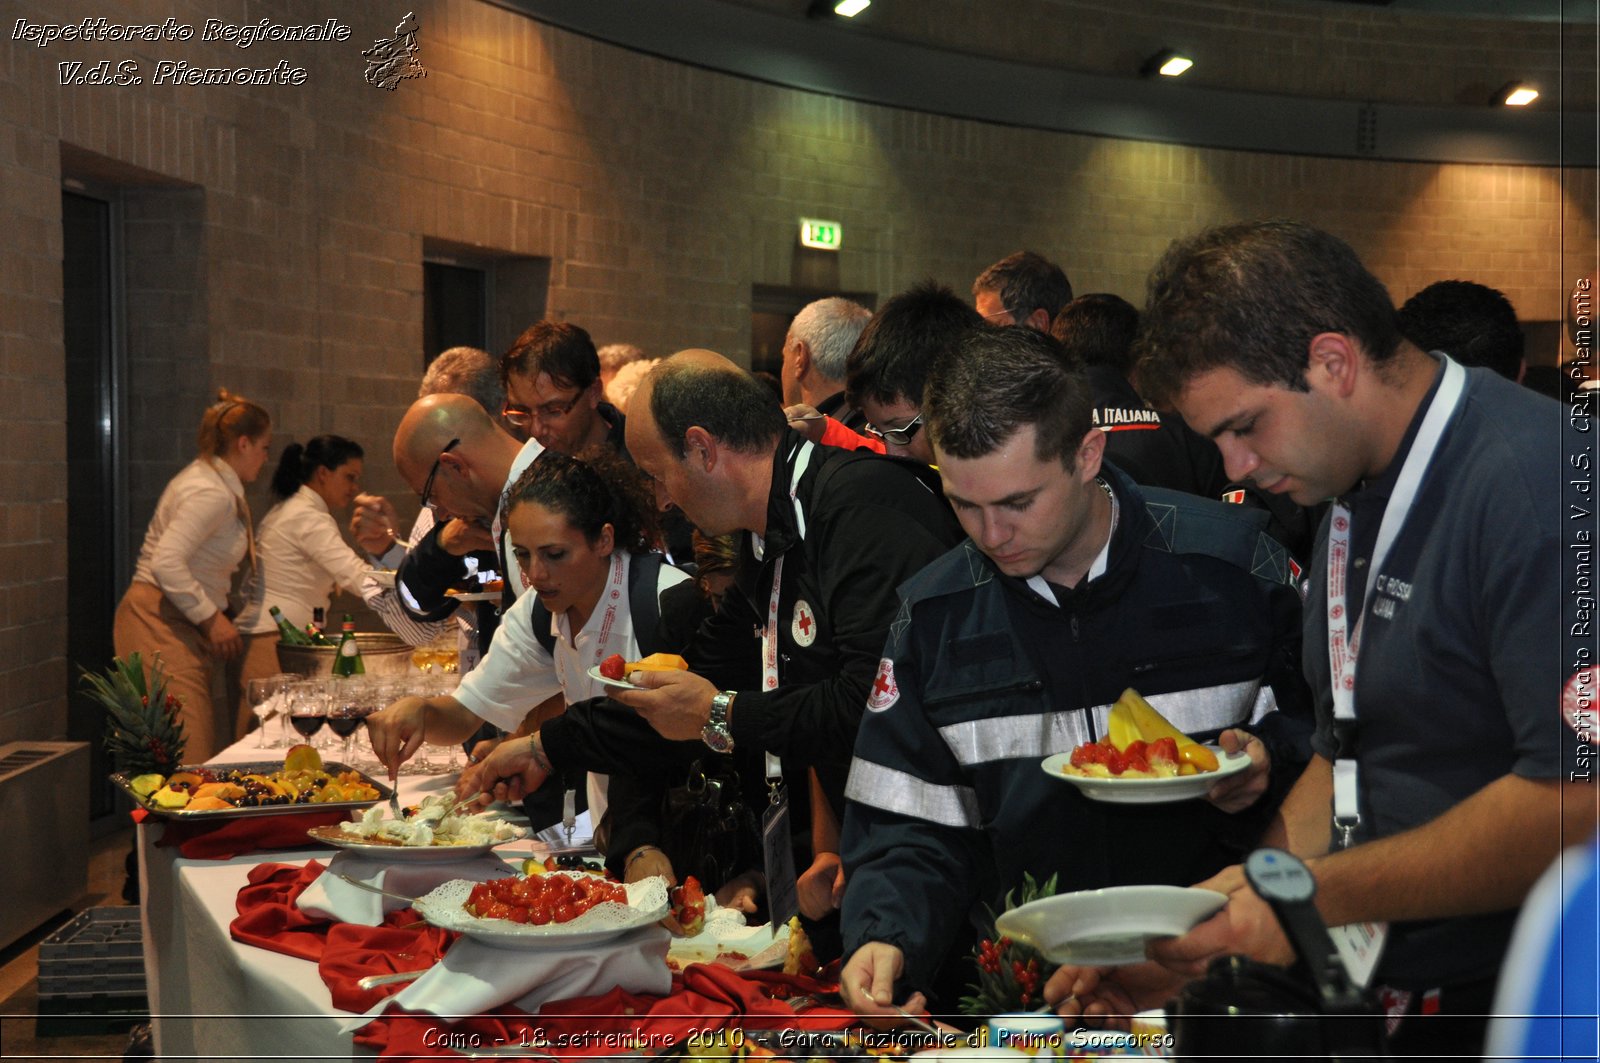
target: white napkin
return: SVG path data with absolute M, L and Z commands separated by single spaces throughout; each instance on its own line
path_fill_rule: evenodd
M 360 1029 L 392 1003 L 411 1011 L 424 1011 L 455 1022 L 510 1003 L 533 1014 L 548 1002 L 604 993 L 618 987 L 630 993 L 665 995 L 671 989 L 671 976 L 664 959 L 671 936 L 657 924 L 649 924 L 597 945 L 568 948 L 498 948 L 463 936 L 450 946 L 443 959 L 400 993 L 380 1002 L 363 1016 L 345 1025 L 346 1032 Z
M 369 892 L 337 878 L 336 872 L 378 888 L 412 897 L 420 896 L 450 880 L 465 879 L 481 882 L 514 874 L 519 870 L 490 853 L 457 861 L 394 863 L 365 858 L 349 851 L 340 851 L 326 866 L 326 870 L 304 890 L 296 900 L 296 906 L 308 914 L 357 925 L 376 926 L 381 924 L 386 913 L 409 907 L 407 902 Z

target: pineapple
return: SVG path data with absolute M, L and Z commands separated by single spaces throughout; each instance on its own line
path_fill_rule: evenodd
M 166 691 L 166 675 L 158 656 L 151 664 L 147 683 L 145 669 L 139 653 L 132 653 L 126 659 L 116 658 L 103 676 L 83 670 L 81 683 L 85 694 L 103 707 L 107 715 L 104 745 L 117 769 L 128 776 L 150 774 L 169 775 L 181 764 L 185 740 L 183 726 L 176 716 L 182 701 Z

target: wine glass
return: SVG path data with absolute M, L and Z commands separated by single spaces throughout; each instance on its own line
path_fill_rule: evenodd
M 411 660 L 418 670 L 425 675 L 430 674 L 436 662 L 435 652 L 430 644 L 413 648 Z
M 288 695 L 289 705 L 289 721 L 292 727 L 309 742 L 324 726 L 328 714 L 329 696 L 321 680 L 309 680 L 294 683 L 290 687 Z
M 252 712 L 258 720 L 257 733 L 258 737 L 257 746 L 261 749 L 277 748 L 283 744 L 282 730 L 276 738 L 269 739 L 266 728 L 270 719 L 284 717 L 285 688 L 296 677 L 283 673 L 250 679 L 247 689 L 247 696 Z
M 352 760 L 355 731 L 359 730 L 366 716 L 373 711 L 371 692 L 373 686 L 365 677 L 348 677 L 336 685 L 326 718 L 328 730 L 343 740 L 339 760 L 348 767 Z

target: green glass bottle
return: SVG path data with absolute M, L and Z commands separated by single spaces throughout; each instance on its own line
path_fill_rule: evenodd
M 331 671 L 335 676 L 344 677 L 365 673 L 364 664 L 356 637 L 353 616 L 345 613 L 342 624 L 342 633 Z
M 325 612 L 320 606 L 313 610 L 313 620 L 307 625 L 306 633 L 311 644 L 317 646 L 332 646 L 336 644 L 324 634 L 325 622 Z
M 310 645 L 311 641 L 308 636 L 295 627 L 282 613 L 279 607 L 275 605 L 269 608 L 269 613 L 276 623 L 280 636 L 281 642 L 287 645 Z

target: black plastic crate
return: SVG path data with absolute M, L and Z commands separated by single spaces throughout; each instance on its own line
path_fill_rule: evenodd
M 41 1001 L 58 1000 L 68 1005 L 96 998 L 143 998 L 145 991 L 141 926 L 137 907 L 99 907 L 83 911 L 39 944 L 39 994 Z

